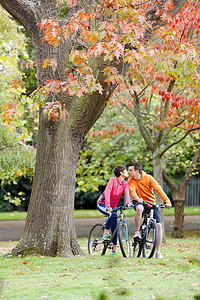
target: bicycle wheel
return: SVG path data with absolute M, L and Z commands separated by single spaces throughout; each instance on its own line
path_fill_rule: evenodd
M 118 231 L 119 243 L 120 247 L 123 257 L 130 257 L 130 245 L 128 235 L 128 231 L 127 224 L 123 222 L 120 222 L 119 224 Z
M 149 221 L 151 222 L 147 225 L 145 239 L 144 237 L 143 253 L 143 257 L 145 257 L 152 258 L 154 254 L 156 248 L 158 235 L 158 231 L 156 223 L 152 221 Z
M 142 247 L 143 241 L 144 240 L 138 241 L 133 240 L 133 245 L 132 243 L 133 249 L 133 257 L 140 257 L 142 251 Z
M 97 224 L 93 226 L 90 232 L 88 240 L 88 253 L 92 255 L 102 255 L 103 249 L 104 249 L 104 245 L 102 242 L 102 238 L 104 230 L 104 224 Z

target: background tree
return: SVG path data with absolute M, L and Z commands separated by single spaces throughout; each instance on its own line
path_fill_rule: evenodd
M 0 52 L 0 116 L 1 114 L 0 123 L 0 176 L 2 195 L 4 195 L 4 199 L 18 206 L 23 195 L 22 191 L 18 190 L 19 196 L 12 197 L 12 193 L 10 193 L 10 184 L 16 184 L 21 176 L 30 178 L 33 176 L 36 150 L 31 145 L 34 129 L 37 125 L 37 112 L 35 115 L 35 110 L 37 110 L 38 105 L 33 103 L 32 99 L 26 97 L 24 85 L 22 79 L 22 73 L 19 66 L 20 57 L 27 56 L 25 46 L 26 40 L 23 34 L 20 30 L 22 26 L 17 25 L 15 21 L 11 20 L 9 14 L 0 7 L 0 35 L 1 39 Z M 8 203 L 1 206 L 4 207 L 8 207 Z
M 0 2 L 6 10 L 24 26 L 33 43 L 37 62 L 38 78 L 40 89 L 47 97 L 41 102 L 36 164 L 31 197 L 24 233 L 13 253 L 28 253 L 30 249 L 49 255 L 69 256 L 82 253 L 77 241 L 73 219 L 73 214 L 76 168 L 80 147 L 88 131 L 101 114 L 110 95 L 117 85 L 125 82 L 126 72 L 133 74 L 132 67 L 139 55 L 149 52 L 148 46 L 145 48 L 144 32 L 150 27 L 150 21 L 157 12 L 156 5 L 161 6 L 156 2 L 141 3 L 117 2 L 103 2 L 99 4 L 80 1 L 77 6 L 68 5 L 59 10 L 59 4 L 65 4 L 64 0 L 57 2 L 50 0 L 37 1 L 15 0 L 0 0 Z M 186 1 L 174 1 L 173 13 L 177 13 Z M 168 7 L 161 4 L 163 17 L 167 15 Z M 147 21 L 143 14 L 151 9 L 151 16 Z M 44 109 L 43 105 L 44 102 L 48 105 Z M 45 32 L 44 38 L 40 28 Z
M 192 160 L 186 171 L 182 181 L 181 181 L 180 185 L 176 184 L 175 181 L 171 180 L 169 176 L 168 176 L 164 170 L 163 175 L 163 177 L 165 181 L 171 189 L 173 197 L 175 209 L 175 219 L 174 228 L 172 234 L 173 237 L 180 238 L 184 237 L 184 206 L 186 199 L 186 195 L 187 187 L 192 175 L 199 172 L 198 171 L 200 164 L 200 148 L 199 141 L 200 140 L 196 141 L 196 147 L 194 155 Z

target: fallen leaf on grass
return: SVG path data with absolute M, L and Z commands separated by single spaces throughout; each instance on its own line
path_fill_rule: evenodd
M 22 264 L 28 264 L 29 261 L 23 261 Z
M 193 286 L 198 286 L 200 284 L 196 283 L 192 283 Z
M 165 278 L 172 274 L 173 273 L 169 273 L 167 274 L 162 278 Z

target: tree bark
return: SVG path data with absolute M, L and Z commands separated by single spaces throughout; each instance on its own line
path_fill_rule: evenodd
M 172 232 L 172 236 L 176 238 L 183 238 L 184 236 L 184 213 L 185 197 L 181 195 L 179 195 L 180 191 L 179 191 L 178 195 L 176 195 L 174 199 L 175 215 L 174 227 Z M 181 194 L 183 194 L 182 191 Z M 185 193 L 186 195 L 186 190 Z

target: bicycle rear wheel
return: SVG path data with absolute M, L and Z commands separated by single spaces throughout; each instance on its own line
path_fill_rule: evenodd
M 120 247 L 123 257 L 130 257 L 130 245 L 128 235 L 128 231 L 127 224 L 123 222 L 120 222 L 119 224 L 118 231 L 119 243 Z
M 104 245 L 102 242 L 102 238 L 104 230 L 104 224 L 97 224 L 93 226 L 90 232 L 88 240 L 88 253 L 92 255 L 102 255 L 106 253 L 104 252 L 103 254 Z
M 146 234 L 144 240 L 143 253 L 143 257 L 145 257 L 152 258 L 154 254 L 156 248 L 158 236 L 158 231 L 156 223 L 154 221 L 150 221 L 150 222 L 147 226 L 146 230 Z

